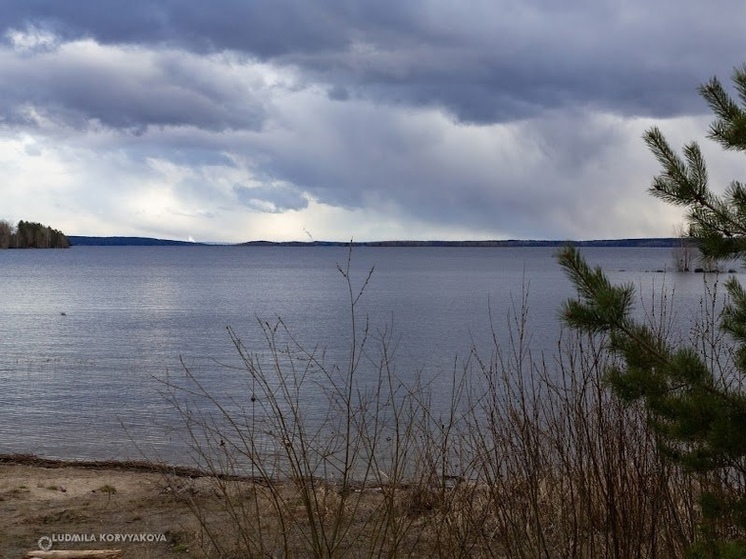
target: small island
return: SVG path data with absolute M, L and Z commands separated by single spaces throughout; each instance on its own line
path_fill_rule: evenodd
M 39 223 L 30 222 L 22 220 L 15 226 L 4 220 L 0 220 L 0 249 L 31 248 L 69 248 L 70 244 L 68 238 L 60 231 Z

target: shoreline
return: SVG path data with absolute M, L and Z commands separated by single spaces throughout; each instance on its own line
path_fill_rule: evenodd
M 138 473 L 161 474 L 194 479 L 206 477 L 230 481 L 248 481 L 256 483 L 262 482 L 261 478 L 255 477 L 214 473 L 194 467 L 171 465 L 164 463 L 128 460 L 76 460 L 44 458 L 33 454 L 12 453 L 10 454 L 0 454 L 0 465 L 12 465 L 36 467 L 51 469 L 74 468 L 85 470 L 107 470 Z

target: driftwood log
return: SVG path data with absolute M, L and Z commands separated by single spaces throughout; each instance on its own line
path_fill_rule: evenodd
M 122 559 L 122 550 L 108 550 L 54 550 L 46 551 L 40 550 L 27 552 L 23 559 Z

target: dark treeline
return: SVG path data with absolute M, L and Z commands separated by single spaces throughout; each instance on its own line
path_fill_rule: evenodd
M 17 248 L 68 248 L 70 245 L 66 236 L 60 231 L 39 223 L 28 222 L 22 220 L 15 226 L 4 220 L 0 220 L 0 249 Z

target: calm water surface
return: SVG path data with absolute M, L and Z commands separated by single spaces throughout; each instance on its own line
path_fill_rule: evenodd
M 82 247 L 53 251 L 0 251 L 0 452 L 23 452 L 52 457 L 109 459 L 142 458 L 142 453 L 174 462 L 188 462 L 189 454 L 180 434 L 180 419 L 163 395 L 163 379 L 182 379 L 186 365 L 212 392 L 239 397 L 245 393 L 245 377 L 231 367 L 240 364 L 225 327 L 232 327 L 247 348 L 266 356 L 267 344 L 257 320 L 282 318 L 302 345 L 326 349 L 326 360 L 344 365 L 350 341 L 349 293 L 337 266 L 347 266 L 348 252 L 346 248 L 217 247 Z M 467 356 L 473 344 L 490 353 L 490 308 L 497 337 L 507 340 L 507 315 L 527 291 L 533 351 L 552 351 L 559 329 L 556 317 L 560 304 L 574 292 L 554 259 L 554 248 L 358 248 L 353 251 L 351 269 L 354 288 L 359 290 L 371 268 L 375 269 L 357 310 L 360 328 L 368 316 L 371 332 L 393 331 L 396 371 L 405 381 L 418 373 L 425 379 L 447 378 L 457 359 Z M 584 249 L 590 263 L 602 265 L 614 281 L 634 282 L 647 297 L 664 287 L 674 290 L 682 326 L 695 311 L 703 288 L 703 275 L 657 272 L 672 265 L 670 249 Z

